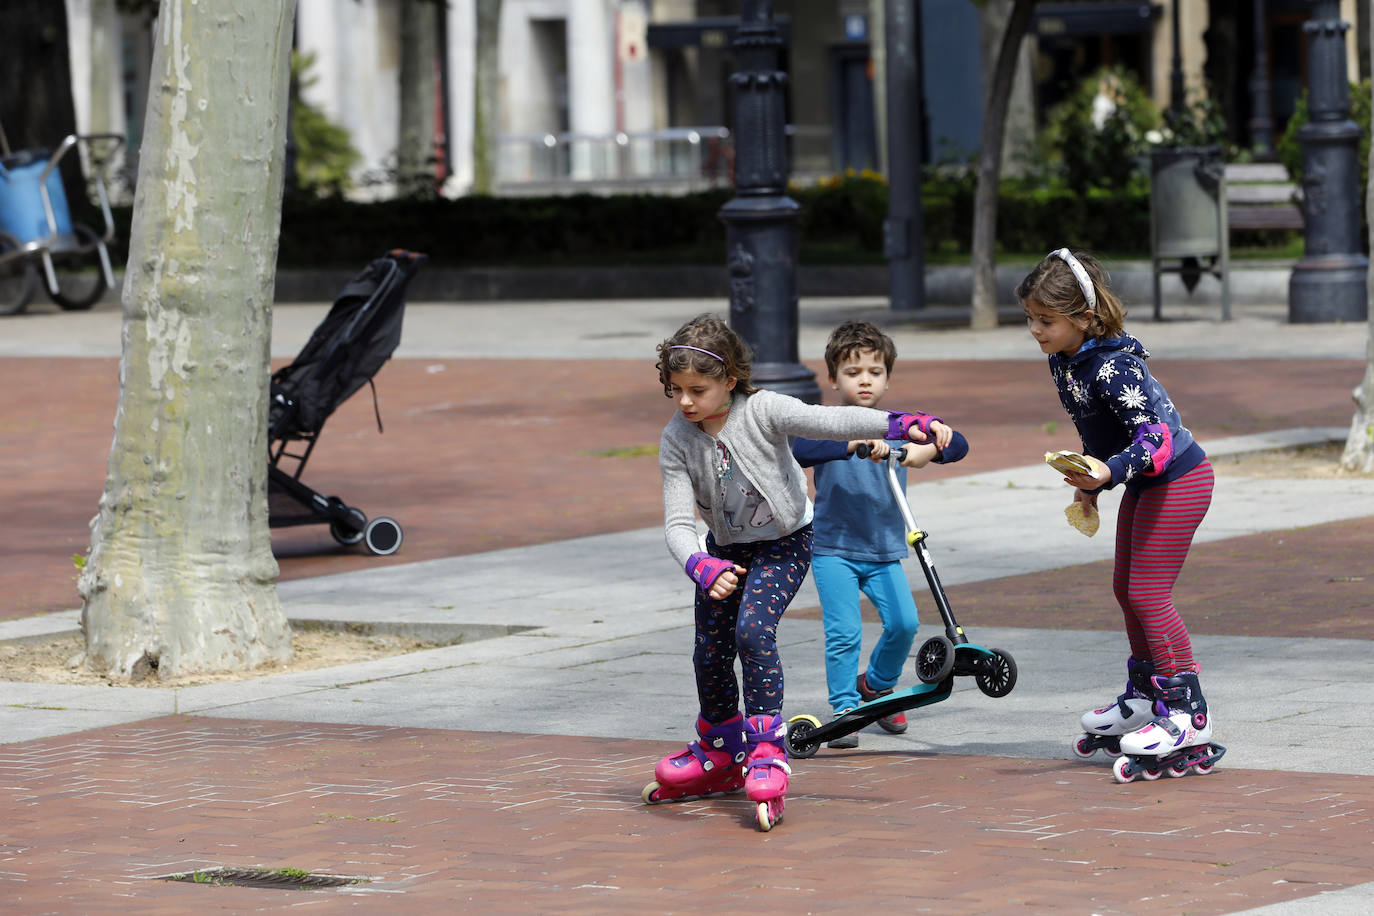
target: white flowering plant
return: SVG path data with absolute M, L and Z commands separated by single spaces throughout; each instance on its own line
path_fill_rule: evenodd
M 1101 69 L 1084 80 L 1063 100 L 1050 110 L 1043 138 L 1045 160 L 1060 171 L 1063 179 L 1069 187 L 1082 191 L 1092 188 L 1118 189 L 1124 187 L 1140 174 L 1139 158 L 1148 146 L 1147 134 L 1164 127 L 1157 108 L 1133 75 L 1122 67 Z

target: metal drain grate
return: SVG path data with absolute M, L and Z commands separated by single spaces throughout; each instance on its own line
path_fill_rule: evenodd
M 297 869 L 266 869 L 218 867 L 198 870 L 194 872 L 160 876 L 161 880 L 203 884 L 213 886 L 230 886 L 262 888 L 313 889 L 361 884 L 367 882 L 368 878 L 307 873 Z

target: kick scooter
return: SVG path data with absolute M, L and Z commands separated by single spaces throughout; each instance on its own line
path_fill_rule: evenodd
M 823 743 L 859 730 L 883 717 L 943 701 L 951 695 L 955 676 L 972 676 L 984 694 L 997 699 L 1011 693 L 1017 679 L 1017 669 L 1013 657 L 1004 650 L 987 648 L 969 641 L 954 616 L 926 545 L 927 534 L 917 527 L 896 469 L 905 455 L 905 447 L 890 451 L 887 461 L 888 483 L 906 526 L 908 545 L 914 548 L 944 625 L 944 634 L 931 637 L 922 644 L 916 653 L 915 668 L 920 684 L 864 703 L 825 724 L 814 716 L 803 714 L 790 718 L 786 739 L 789 756 L 805 759 L 813 756 Z M 856 449 L 857 457 L 866 459 L 870 453 L 868 446 L 860 444 Z

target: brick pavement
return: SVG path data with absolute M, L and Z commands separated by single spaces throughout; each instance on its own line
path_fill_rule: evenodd
M 1374 880 L 1374 778 L 1222 769 L 1209 776 L 1116 786 L 1104 766 L 1077 762 L 891 753 L 827 753 L 797 764 L 786 819 L 769 835 L 758 834 L 743 796 L 649 808 L 638 799 L 657 756 L 675 748 L 659 742 L 170 717 L 0 748 L 0 880 L 9 913 L 96 913 L 273 912 L 291 905 L 404 913 L 462 910 L 591 913 L 757 908 L 786 913 L 828 911 L 839 905 L 946 914 L 1051 912 L 1220 914 Z M 365 886 L 315 891 L 213 887 L 154 880 L 161 876 L 217 866 L 279 868 L 370 878 Z
M 1115 786 L 1102 763 L 860 751 L 800 761 L 788 816 L 773 834 L 758 835 L 742 799 L 645 808 L 638 800 L 656 757 L 677 747 L 659 742 L 171 717 L 0 747 L 0 909 L 21 913 L 273 911 L 292 905 L 430 912 L 445 906 L 507 912 L 713 911 L 723 906 L 763 906 L 794 913 L 858 904 L 942 913 L 1079 912 L 1232 912 L 1372 880 L 1374 778 L 1220 768 L 1212 776 Z M 647 360 L 394 360 L 377 377 L 385 434 L 378 435 L 366 391 L 339 409 L 326 428 L 306 481 L 406 524 L 407 543 L 389 560 L 337 548 L 320 526 L 273 533 L 284 579 L 656 525 L 661 512 L 655 459 L 634 450 L 655 444 L 668 414 Z M 0 385 L 13 394 L 0 422 L 0 502 L 8 511 L 0 579 L 0 618 L 76 606 L 72 554 L 85 552 L 110 442 L 117 362 L 109 359 L 0 360 Z M 1367 523 L 1350 522 L 1198 546 L 1179 589 L 1199 632 L 1370 638 L 1369 615 L 1357 613 L 1374 537 Z M 1039 362 L 916 363 L 895 375 L 891 402 L 934 408 L 950 417 L 975 446 L 967 462 L 928 473 L 952 475 L 1026 464 L 1068 427 Z M 1155 361 L 1154 366 L 1202 439 L 1299 425 L 1345 425 L 1363 365 L 1352 361 Z M 1116 628 L 1115 617 L 1099 609 L 1105 563 L 953 588 L 950 596 L 969 625 Z M 195 886 L 152 880 L 155 876 L 215 865 L 281 867 L 372 877 L 370 884 L 325 892 Z

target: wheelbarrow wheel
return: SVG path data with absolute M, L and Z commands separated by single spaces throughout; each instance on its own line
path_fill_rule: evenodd
M 0 315 L 10 315 L 22 313 L 34 295 L 37 283 L 37 276 L 30 258 L 18 255 L 19 244 L 17 239 L 8 233 L 0 232 Z
M 79 249 L 73 253 L 54 255 L 54 265 L 58 289 L 48 291 L 51 298 L 62 310 L 86 310 L 92 307 L 106 291 L 107 286 L 100 262 L 97 247 L 98 240 L 93 230 L 84 225 L 76 224 L 72 228 L 80 243 Z

